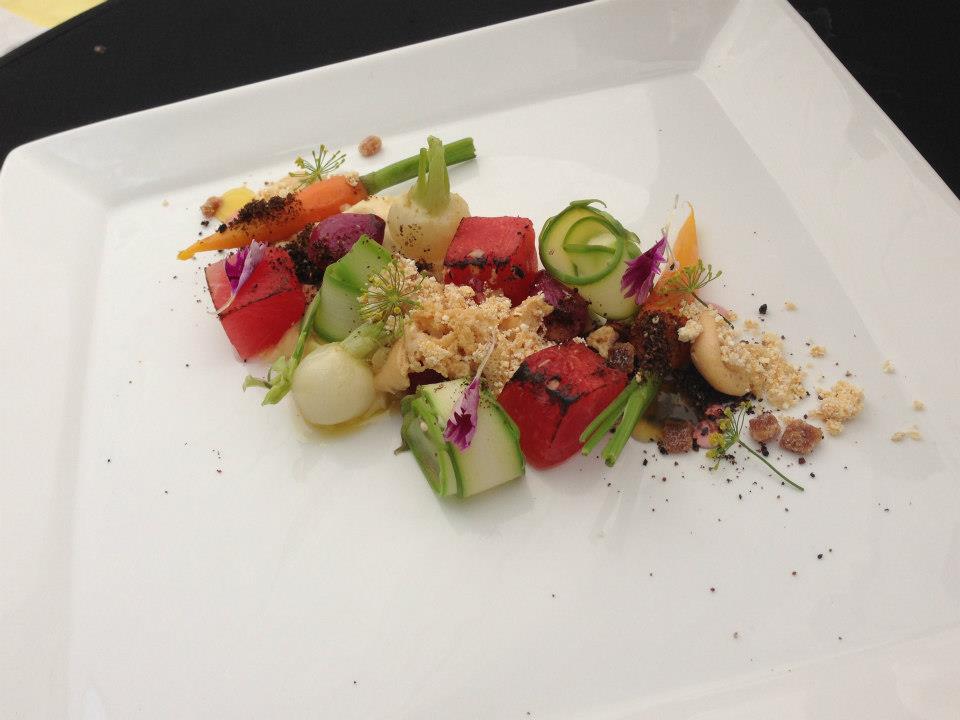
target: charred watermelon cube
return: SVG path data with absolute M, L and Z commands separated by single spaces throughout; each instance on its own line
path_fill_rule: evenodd
M 571 342 L 542 350 L 526 358 L 511 379 L 504 387 L 498 399 L 501 405 L 516 423 L 520 432 L 520 446 L 527 460 L 535 467 L 546 468 L 562 462 L 578 452 L 582 446 L 579 437 L 589 424 L 626 386 L 628 378 L 625 372 L 608 367 L 597 353 L 580 343 Z
M 531 285 L 537 272 L 537 257 L 533 225 L 529 219 L 520 217 L 466 217 L 461 222 L 447 252 L 444 262 L 445 271 L 444 282 L 476 287 L 480 283 L 499 289 L 516 305 L 529 295 Z
M 305 296 L 288 253 L 281 248 L 269 247 L 229 307 L 220 314 L 220 322 L 241 359 L 252 358 L 277 344 L 287 330 L 302 318 L 305 308 Z M 215 309 L 224 306 L 230 298 L 231 289 L 225 268 L 225 259 L 205 268 L 206 282 Z

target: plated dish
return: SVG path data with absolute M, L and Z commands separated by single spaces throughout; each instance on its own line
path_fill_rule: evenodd
M 2 346 L 9 383 L 0 410 L 4 464 L 0 510 L 0 690 L 7 713 L 28 717 L 201 716 L 459 717 L 464 707 L 483 717 L 597 718 L 776 717 L 789 707 L 801 716 L 953 717 L 958 649 L 958 455 L 950 434 L 957 403 L 953 305 L 937 297 L 945 268 L 956 266 L 960 211 L 950 192 L 784 3 L 642 3 L 614 0 L 576 8 L 158 109 L 45 139 L 12 152 L 0 172 L 0 242 L 12 271 L 3 286 Z M 450 183 L 477 217 L 529 217 L 535 236 L 572 201 L 597 197 L 646 252 L 660 240 L 680 192 L 693 206 L 703 262 L 724 273 L 697 294 L 779 334 L 788 362 L 805 370 L 811 397 L 783 412 L 799 418 L 820 405 L 814 391 L 843 379 L 865 390 L 864 410 L 835 438 L 827 434 L 805 462 L 771 442 L 768 461 L 807 490 L 801 494 L 742 448 L 715 470 L 703 451 L 663 456 L 655 444 L 629 439 L 612 468 L 599 457 L 607 443 L 542 471 L 527 462 L 524 477 L 462 500 L 432 492 L 412 451 L 398 454 L 404 417 L 398 403 L 346 430 L 321 430 L 302 421 L 293 398 L 260 408 L 267 388 L 240 389 L 246 375 L 266 379 L 267 359 L 239 363 L 211 303 L 204 269 L 229 253 L 179 262 L 175 252 L 219 225 L 198 226 L 197 206 L 207 197 L 285 177 L 321 140 L 345 151 L 361 176 L 416 153 L 430 133 L 445 140 L 474 137 L 478 157 L 450 167 Z M 353 148 L 373 129 L 383 137 L 381 153 L 365 158 Z M 915 424 L 923 438 L 890 442 Z M 435 80 L 411 89 L 410 76 Z
M 275 405 L 290 393 L 304 421 L 321 427 L 355 425 L 398 402 L 402 410 L 399 451 L 410 451 L 437 495 L 469 497 L 523 477 L 525 461 L 544 469 L 598 449 L 607 466 L 614 466 L 631 437 L 654 444 L 663 455 L 704 450 L 713 471 L 740 451 L 754 456 L 785 485 L 805 489 L 774 466 L 768 443 L 805 460 L 825 435 L 810 419 L 816 417 L 833 437 L 863 409 L 863 391 L 846 379 L 816 391 L 819 405 L 801 418 L 777 415 L 809 397 L 803 369 L 787 360 L 780 335 L 760 328 L 768 309 L 765 302 L 742 325 L 736 313 L 703 299 L 723 272 L 702 259 L 693 207 L 677 198 L 658 239 L 647 247 L 597 200 L 571 200 L 536 231 L 529 217 L 473 216 L 466 200 L 452 190 L 448 167 L 477 157 L 472 137 L 447 145 L 433 135 L 419 153 L 368 174 L 337 173 L 347 156 L 321 146 L 308 161 L 298 156 L 295 170 L 256 193 L 242 186 L 208 198 L 200 207 L 205 228 L 216 217 L 219 227 L 178 253 L 182 261 L 210 251 L 235 251 L 204 269 L 211 307 L 241 360 L 270 360 L 265 377 L 248 375 L 242 387 L 264 389 L 263 405 Z M 361 156 L 375 155 L 383 141 L 371 135 L 357 146 Z M 413 178 L 416 182 L 402 195 L 383 192 Z M 826 356 L 824 346 L 807 344 L 812 359 Z

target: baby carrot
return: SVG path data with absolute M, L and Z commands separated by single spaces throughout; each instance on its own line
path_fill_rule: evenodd
M 238 248 L 247 245 L 254 239 L 264 243 L 274 243 L 285 240 L 304 228 L 307 224 L 316 222 L 342 211 L 342 207 L 352 205 L 381 190 L 417 176 L 420 155 L 416 155 L 362 176 L 357 180 L 350 180 L 339 174 L 313 183 L 283 198 L 248 203 L 228 226 L 201 239 L 178 253 L 178 259 L 185 260 L 193 257 L 197 252 Z M 466 138 L 444 146 L 446 164 L 450 165 L 476 158 L 472 138 Z

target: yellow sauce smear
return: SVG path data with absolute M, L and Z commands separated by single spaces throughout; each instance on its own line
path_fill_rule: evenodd
M 229 222 L 237 213 L 240 209 L 256 196 L 254 192 L 246 187 L 237 187 L 226 191 L 221 196 L 221 204 L 215 213 L 215 217 L 224 223 Z

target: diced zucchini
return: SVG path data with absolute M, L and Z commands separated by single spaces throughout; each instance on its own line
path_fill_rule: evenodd
M 346 255 L 335 263 L 339 268 L 338 272 L 341 278 L 361 290 L 367 286 L 370 276 L 381 271 L 391 260 L 391 254 L 367 235 L 362 235 Z
M 524 461 L 519 444 L 519 432 L 514 422 L 487 391 L 481 391 L 477 429 L 469 448 L 462 451 L 443 439 L 442 433 L 447 421 L 468 384 L 465 379 L 420 386 L 416 395 L 403 401 L 404 420 L 402 431 L 404 439 L 415 455 L 420 466 L 431 485 L 441 495 L 452 494 L 451 483 L 445 473 L 445 462 L 450 461 L 456 480 L 456 493 L 462 497 L 469 497 L 520 477 L 524 474 Z
M 594 278 L 593 282 L 598 282 L 615 270 L 623 253 L 623 240 L 615 235 L 604 221 L 598 217 L 584 217 L 572 225 L 563 243 L 563 248 L 567 253 L 575 274 L 579 279 Z M 578 287 L 588 284 L 590 282 L 579 282 Z
M 441 496 L 456 494 L 458 489 L 456 474 L 450 454 L 450 445 L 442 438 L 442 429 L 432 405 L 424 398 L 417 395 L 404 397 L 401 405 L 403 416 L 401 428 L 401 436 L 405 444 L 409 447 L 428 482 L 436 493 Z
M 540 258 L 546 270 L 559 281 L 577 287 L 581 295 L 589 301 L 591 312 L 608 319 L 624 320 L 632 317 L 638 309 L 633 298 L 624 298 L 621 281 L 629 261 L 640 255 L 639 242 L 635 234 L 625 229 L 619 221 L 607 212 L 591 206 L 596 200 L 573 201 L 559 214 L 547 220 L 540 234 Z
M 391 260 L 390 253 L 364 234 L 345 256 L 325 269 L 320 291 L 321 303 L 315 319 L 314 327 L 317 334 L 329 341 L 340 341 L 361 324 L 359 298 L 364 291 L 371 275 L 380 272 Z
M 625 250 L 623 258 L 617 269 L 594 283 L 578 286 L 579 293 L 590 303 L 591 311 L 609 320 L 623 320 L 631 318 L 635 315 L 639 308 L 633 297 L 624 297 L 621 282 L 623 275 L 627 268 L 627 262 L 639 256 L 641 252 L 637 244 L 629 239 L 625 244 Z
M 355 328 L 361 324 L 358 298 L 361 292 L 357 287 L 341 278 L 339 271 L 338 264 L 334 263 L 325 270 L 320 290 L 320 304 L 314 322 L 314 328 L 318 335 L 328 341 L 341 341 Z
M 580 256 L 592 251 L 587 240 L 600 233 L 601 228 L 616 236 L 620 235 L 617 227 L 608 226 L 607 220 L 601 212 L 589 206 L 595 200 L 573 202 L 559 214 L 547 220 L 540 233 L 539 250 L 541 262 L 551 275 L 562 282 L 571 285 L 581 285 L 599 280 L 614 269 L 623 253 L 621 244 L 615 242 L 613 255 L 609 257 L 607 251 L 598 251 L 590 264 L 592 272 L 585 272 L 577 266 L 576 261 L 588 262 Z M 576 231 L 570 236 L 576 226 Z

